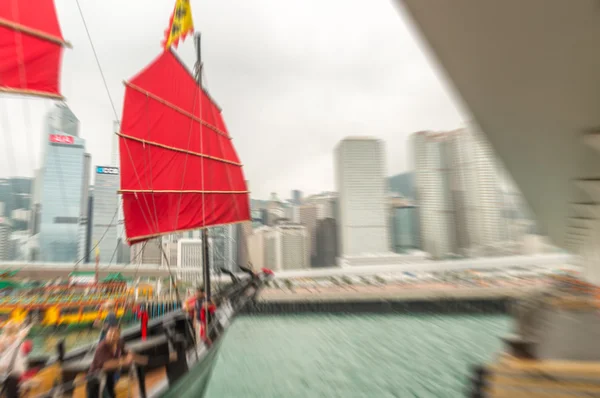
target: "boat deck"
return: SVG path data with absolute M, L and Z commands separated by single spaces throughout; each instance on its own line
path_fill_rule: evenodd
M 21 388 L 21 396 L 25 398 L 33 398 L 47 392 L 54 386 L 60 384 L 61 377 L 65 368 L 56 364 L 42 369 L 31 381 L 25 383 Z M 138 382 L 136 375 L 134 373 L 130 375 L 126 374 L 122 375 L 117 384 L 115 390 L 117 394 L 117 398 L 135 398 L 140 396 Z M 165 366 L 147 372 L 145 378 L 147 395 L 152 396 L 154 392 L 158 390 L 167 383 Z M 88 372 L 84 370 L 77 374 L 75 378 L 75 385 L 77 385 L 72 395 L 73 398 L 86 398 L 86 384 L 84 380 Z M 68 365 L 68 367 L 78 367 L 85 368 L 89 358 L 84 358 L 81 362 Z M 198 355 L 202 355 L 206 348 L 204 344 L 198 345 Z
M 118 382 L 115 389 L 116 394 L 116 398 L 140 398 L 138 383 L 135 376 L 129 377 L 123 376 Z M 163 383 L 166 377 L 166 373 L 164 368 L 149 372 L 146 376 L 146 386 L 147 392 L 150 392 Z M 82 384 L 75 389 L 72 398 L 87 398 L 85 384 Z

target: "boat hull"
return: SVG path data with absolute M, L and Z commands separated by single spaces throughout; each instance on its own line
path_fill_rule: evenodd
M 186 375 L 179 380 L 175 385 L 163 391 L 159 391 L 155 394 L 150 395 L 158 398 L 190 398 L 203 397 L 206 392 L 216 363 L 218 358 L 218 353 L 224 338 L 220 338 L 198 361 L 194 363 Z M 193 357 L 188 359 L 194 361 Z

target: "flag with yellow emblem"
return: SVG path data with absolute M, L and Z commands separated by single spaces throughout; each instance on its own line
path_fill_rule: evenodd
M 163 43 L 164 50 L 168 50 L 173 45 L 176 49 L 180 39 L 183 41 L 187 35 L 192 33 L 194 29 L 191 8 L 189 0 L 176 0 L 174 11 L 171 17 L 169 26 L 165 33 L 165 39 Z

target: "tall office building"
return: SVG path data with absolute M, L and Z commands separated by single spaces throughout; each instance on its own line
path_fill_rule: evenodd
M 82 192 L 80 216 L 79 222 L 78 253 L 78 258 L 85 260 L 87 256 L 89 256 L 90 239 L 89 228 L 89 212 L 90 180 L 91 154 L 87 153 L 84 156 L 84 170 L 82 178 Z
M 0 202 L 3 203 L 4 210 L 2 215 L 11 221 L 13 231 L 26 230 L 29 214 L 29 210 L 31 207 L 32 179 L 20 177 L 13 177 L 11 178 L 0 178 Z
M 190 283 L 197 284 L 202 278 L 202 273 L 198 271 L 202 270 L 203 264 L 203 250 L 202 239 L 192 238 L 193 239 L 186 238 L 177 240 L 177 272 L 182 280 Z
M 279 270 L 305 269 L 310 267 L 310 256 L 309 243 L 310 239 L 305 227 L 302 225 L 284 222 L 276 225 L 263 231 L 264 257 L 264 266 L 270 269 Z
M 400 206 L 392 208 L 391 222 L 392 246 L 392 250 L 397 253 L 404 253 L 411 250 L 415 250 L 420 248 L 420 241 L 418 212 L 418 208 L 414 206 Z
M 275 224 L 279 219 L 286 218 L 286 214 L 285 207 L 282 201 L 278 197 L 276 193 L 271 193 L 271 197 L 267 204 L 266 209 L 266 224 L 271 226 Z
M 209 232 L 210 242 L 209 250 L 211 263 L 211 267 L 218 272 L 219 270 L 224 269 L 234 272 L 239 271 L 237 260 L 238 253 L 237 240 L 237 225 L 227 225 L 223 226 L 210 228 Z
M 265 259 L 265 233 L 271 229 L 270 227 L 266 226 L 260 226 L 252 231 L 252 234 L 247 236 L 248 254 L 249 259 L 252 263 L 255 269 L 259 269 L 266 266 Z
M 336 187 L 339 193 L 338 203 L 339 207 L 338 233 L 340 245 L 340 255 L 344 256 L 386 252 L 390 251 L 389 244 L 387 200 L 387 186 L 384 142 L 378 139 L 369 137 L 350 137 L 341 141 L 335 151 Z
M 10 238 L 12 229 L 10 221 L 7 217 L 0 216 L 0 261 L 7 261 L 12 260 L 13 255 L 11 245 L 11 240 Z
M 124 218 L 122 200 L 122 195 L 118 193 L 118 208 L 119 206 L 117 217 L 117 240 L 120 241 L 120 246 L 117 252 L 117 263 L 129 263 L 131 255 L 131 248 L 126 242 L 126 238 L 124 228 Z M 117 133 L 120 131 L 120 125 L 117 121 L 113 121 L 113 133 L 111 139 L 111 162 L 110 167 L 119 168 L 119 142 Z
M 416 177 L 416 198 L 420 207 L 421 227 L 423 248 L 435 258 L 442 258 L 454 254 L 458 251 L 456 230 L 457 226 L 454 210 L 454 203 L 451 193 L 451 171 L 448 156 L 448 135 L 443 133 L 420 132 L 413 135 L 413 139 Z
M 93 191 L 93 187 L 90 187 L 89 192 L 88 204 L 87 209 L 88 209 L 87 222 L 88 220 L 86 231 L 86 244 L 84 258 L 84 263 L 90 263 L 93 258 L 92 249 L 93 216 L 93 209 L 94 211 L 93 204 L 94 198 Z
M 135 264 L 154 265 L 162 265 L 162 253 L 160 245 L 162 245 L 162 242 L 160 238 L 153 238 L 141 243 L 136 243 L 131 246 L 131 263 Z
M 313 195 L 305 199 L 305 204 L 309 204 L 313 205 L 317 207 L 317 219 L 321 220 L 327 218 L 336 218 L 337 195 L 330 193 L 323 193 L 321 194 Z
M 505 229 L 502 209 L 504 201 L 499 179 L 499 172 L 500 166 L 497 161 L 491 146 L 482 133 L 478 130 L 476 126 L 472 125 L 469 128 L 469 136 L 472 137 L 474 149 L 473 154 L 474 157 L 475 183 L 478 189 L 473 189 L 472 193 L 477 196 L 471 200 L 477 201 L 479 205 L 477 215 L 474 219 L 477 219 L 480 227 L 479 233 L 473 240 L 474 244 L 480 247 L 486 252 L 493 254 L 493 248 L 498 242 L 502 240 L 502 230 Z
M 316 255 L 317 249 L 317 235 L 318 207 L 313 204 L 307 204 L 299 206 L 299 219 L 300 223 L 306 227 L 306 231 L 310 239 L 309 248 L 310 258 L 311 264 L 314 263 Z
M 36 182 L 40 191 L 34 195 L 37 201 L 34 206 L 40 215 L 39 226 L 39 260 L 49 262 L 77 262 L 82 242 L 82 221 L 87 222 L 86 206 L 89 183 L 89 176 L 86 172 L 86 165 L 89 169 L 89 156 L 85 152 L 85 140 L 79 137 L 79 122 L 70 109 L 64 104 L 58 104 L 48 115 L 44 137 L 42 166 L 37 176 L 41 180 Z
M 419 132 L 412 135 L 416 178 L 416 199 L 419 205 L 419 216 L 421 223 L 421 247 L 435 258 L 443 258 L 455 255 L 465 255 L 474 249 L 492 247 L 501 239 L 501 205 L 497 166 L 491 151 L 481 135 L 472 130 L 462 129 L 444 133 Z
M 95 166 L 95 173 L 94 195 L 93 206 L 93 223 L 91 241 L 92 247 L 97 245 L 101 263 L 117 263 L 118 241 L 118 221 L 119 199 L 117 192 L 119 188 L 119 168 L 108 166 Z
M 320 267 L 334 267 L 336 264 L 336 259 L 338 255 L 337 229 L 336 220 L 332 218 L 318 219 L 316 230 L 316 260 L 314 264 Z
M 301 204 L 303 199 L 303 192 L 299 190 L 293 190 L 291 191 L 292 197 L 292 202 L 297 205 Z

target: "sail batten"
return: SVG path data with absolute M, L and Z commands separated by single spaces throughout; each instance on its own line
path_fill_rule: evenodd
M 171 51 L 166 51 L 126 84 L 121 130 L 119 134 L 121 169 L 121 192 L 123 196 L 124 223 L 128 242 L 133 243 L 171 233 L 250 220 L 249 196 L 241 164 L 221 115 L 220 109 L 202 88 L 197 83 L 186 68 Z
M 38 96 L 57 99 L 63 98 L 59 87 L 60 77 L 60 66 L 64 47 L 70 47 L 69 43 L 63 39 L 53 0 L 2 0 L 0 4 L 0 92 L 23 95 Z
M 169 146 L 160 143 L 139 138 L 121 132 L 117 134 L 120 135 L 119 136 L 133 141 L 137 141 L 146 145 L 152 145 L 158 147 L 164 148 L 170 150 L 180 152 L 194 156 L 207 158 L 213 160 L 238 166 L 242 166 L 242 164 L 238 162 L 225 159 L 214 156 L 207 154 Z
M 144 90 L 130 82 L 124 82 L 125 85 L 145 95 L 154 100 L 159 102 L 196 121 L 197 121 L 206 127 L 223 136 L 230 138 L 227 132 L 225 132 L 196 116 L 184 110 L 156 95 L 148 91 Z
M 118 193 L 189 193 L 219 194 L 249 194 L 249 191 L 218 191 L 196 190 L 119 190 Z

